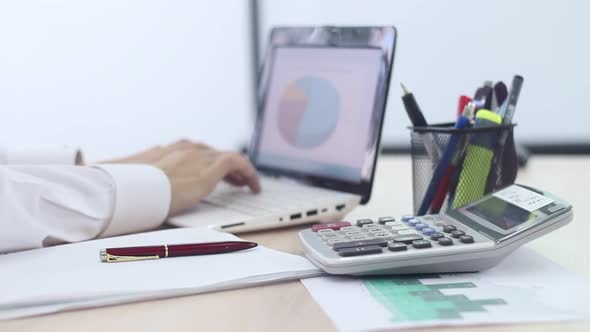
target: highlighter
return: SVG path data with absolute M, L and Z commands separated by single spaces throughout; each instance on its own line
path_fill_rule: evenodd
M 462 207 L 480 198 L 485 194 L 487 179 L 491 169 L 498 137 L 497 131 L 475 132 L 471 137 L 465 151 L 465 157 L 456 190 L 452 206 L 454 208 Z M 474 125 L 474 128 L 496 126 L 503 124 L 501 116 L 494 112 L 484 109 L 482 109 L 477 112 Z

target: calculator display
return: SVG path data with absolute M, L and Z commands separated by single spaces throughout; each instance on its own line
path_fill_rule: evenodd
M 467 208 L 466 210 L 471 213 L 505 230 L 508 230 L 528 221 L 535 218 L 535 214 L 514 205 L 492 195 L 491 197 Z

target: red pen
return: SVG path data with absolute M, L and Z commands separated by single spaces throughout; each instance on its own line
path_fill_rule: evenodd
M 472 101 L 472 98 L 469 97 L 465 95 L 461 95 L 459 98 L 458 103 L 457 113 L 457 117 L 459 117 L 461 116 L 464 109 L 467 105 L 468 103 Z
M 102 262 L 123 262 L 185 256 L 205 255 L 226 253 L 244 250 L 256 247 L 258 243 L 242 241 L 226 241 L 224 242 L 217 242 L 190 244 L 180 244 L 130 247 L 108 248 L 100 250 L 100 258 Z

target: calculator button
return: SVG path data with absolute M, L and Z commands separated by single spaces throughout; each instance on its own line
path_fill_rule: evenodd
M 414 233 L 415 234 L 400 235 L 394 236 L 393 241 L 395 242 L 399 242 L 407 244 L 411 244 L 414 241 L 423 239 L 423 237 L 419 235 Z
M 350 239 L 354 241 L 365 240 L 372 239 L 372 238 L 366 235 L 360 235 L 356 236 L 352 236 Z
M 376 228 L 371 228 L 367 229 L 367 232 L 370 233 L 378 233 L 386 231 L 385 229 L 378 227 L 374 227 Z
M 432 233 L 430 236 L 431 239 L 436 241 L 437 240 L 442 239 L 440 238 L 444 238 L 444 234 L 439 232 L 434 232 L 436 233 Z
M 360 231 L 348 231 L 344 233 L 345 235 L 350 236 L 362 235 L 364 233 Z
M 325 239 L 334 238 L 340 237 L 340 235 L 336 233 L 325 233 L 321 234 L 321 237 Z
M 328 239 L 326 243 L 329 246 L 333 246 L 339 243 L 344 242 L 350 241 L 344 238 L 335 238 L 331 239 Z
M 428 227 L 423 229 L 422 228 L 422 232 L 425 236 L 429 236 L 436 232 L 436 230 L 432 228 Z
M 412 215 L 406 215 L 404 216 L 403 216 L 401 220 L 404 222 L 408 222 L 410 220 L 414 218 L 414 216 Z
M 356 224 L 358 225 L 356 226 L 362 227 L 363 225 L 372 224 L 373 224 L 373 220 L 369 219 L 360 219 L 358 220 L 357 220 Z
M 337 223 L 321 224 L 316 224 L 312 226 L 312 231 L 314 232 L 318 232 L 319 230 L 326 229 L 339 230 L 343 227 L 350 226 L 352 225 L 348 222 L 335 222 Z
M 407 226 L 403 223 L 399 221 L 390 221 L 392 222 L 388 222 L 384 224 L 387 227 L 399 226 L 407 228 Z
M 451 232 L 451 237 L 455 238 L 459 238 L 461 236 L 465 235 L 465 232 L 464 232 L 460 230 L 456 230 Z
M 377 234 L 382 234 L 393 235 L 392 233 L 387 230 L 382 230 L 381 232 L 377 232 L 369 233 L 369 235 L 374 236 L 379 235 Z
M 444 220 L 440 219 L 435 219 L 433 222 L 434 225 L 439 226 L 444 226 L 446 222 Z
M 408 235 L 417 234 L 417 232 L 415 230 L 411 229 L 406 229 L 408 230 L 403 230 L 397 231 L 397 234 L 402 235 Z
M 399 242 L 392 242 L 388 244 L 388 249 L 391 251 L 397 252 L 402 251 L 406 251 L 407 249 L 407 245 L 403 243 Z
M 434 217 L 431 215 L 426 215 L 422 217 L 423 220 L 430 221 L 434 220 Z
M 353 226 L 346 226 L 341 228 L 340 227 L 340 231 L 359 231 L 360 229 L 359 227 Z M 320 232 L 319 230 L 318 233 Z
M 453 245 L 453 243 L 452 239 L 445 237 L 441 237 L 443 238 L 438 239 L 438 244 L 442 246 L 449 246 Z
M 423 230 L 423 229 L 428 227 L 428 225 L 423 223 L 419 223 L 414 226 L 416 229 L 416 230 L 420 231 Z
M 330 229 L 321 229 L 317 231 L 318 234 L 333 233 L 334 233 L 334 230 Z
M 396 221 L 395 218 L 391 217 L 381 217 L 378 219 L 378 223 L 381 224 L 385 224 L 389 222 L 394 222 Z
M 448 233 L 450 233 L 458 229 L 454 226 L 452 225 L 444 225 L 443 228 L 443 232 Z
M 430 241 L 426 240 L 417 240 L 412 242 L 412 246 L 417 249 L 421 249 L 433 247 Z
M 565 206 L 561 205 L 555 205 L 547 208 L 547 211 L 550 213 L 554 213 L 559 211 L 565 208 Z
M 408 224 L 413 227 L 418 224 L 421 223 L 418 219 L 412 219 L 408 221 Z
M 393 238 L 393 235 L 391 233 L 387 233 L 383 232 L 385 233 L 375 233 L 373 234 L 374 238 L 384 239 L 389 240 Z
M 365 229 L 376 228 L 381 228 L 381 225 L 375 224 L 365 224 L 361 226 L 361 227 Z
M 358 247 L 348 248 L 344 248 L 340 250 L 338 250 L 338 254 L 343 257 L 356 256 L 372 254 L 382 253 L 382 249 L 381 247 L 376 245 L 371 245 L 373 246 Z
M 341 242 L 334 245 L 334 250 L 344 248 L 359 247 L 375 245 L 386 247 L 388 241 L 384 239 L 368 239 L 366 240 Z
M 459 241 L 462 243 L 468 244 L 470 243 L 474 243 L 474 240 L 472 236 L 467 235 L 463 235 L 459 237 Z
M 409 230 L 407 226 L 392 226 L 390 229 L 393 231 L 398 232 L 402 231 Z

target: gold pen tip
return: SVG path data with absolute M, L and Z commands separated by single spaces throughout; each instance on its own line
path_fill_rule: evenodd
M 99 253 L 100 258 L 101 262 L 107 262 L 107 254 L 106 249 L 101 249 Z

